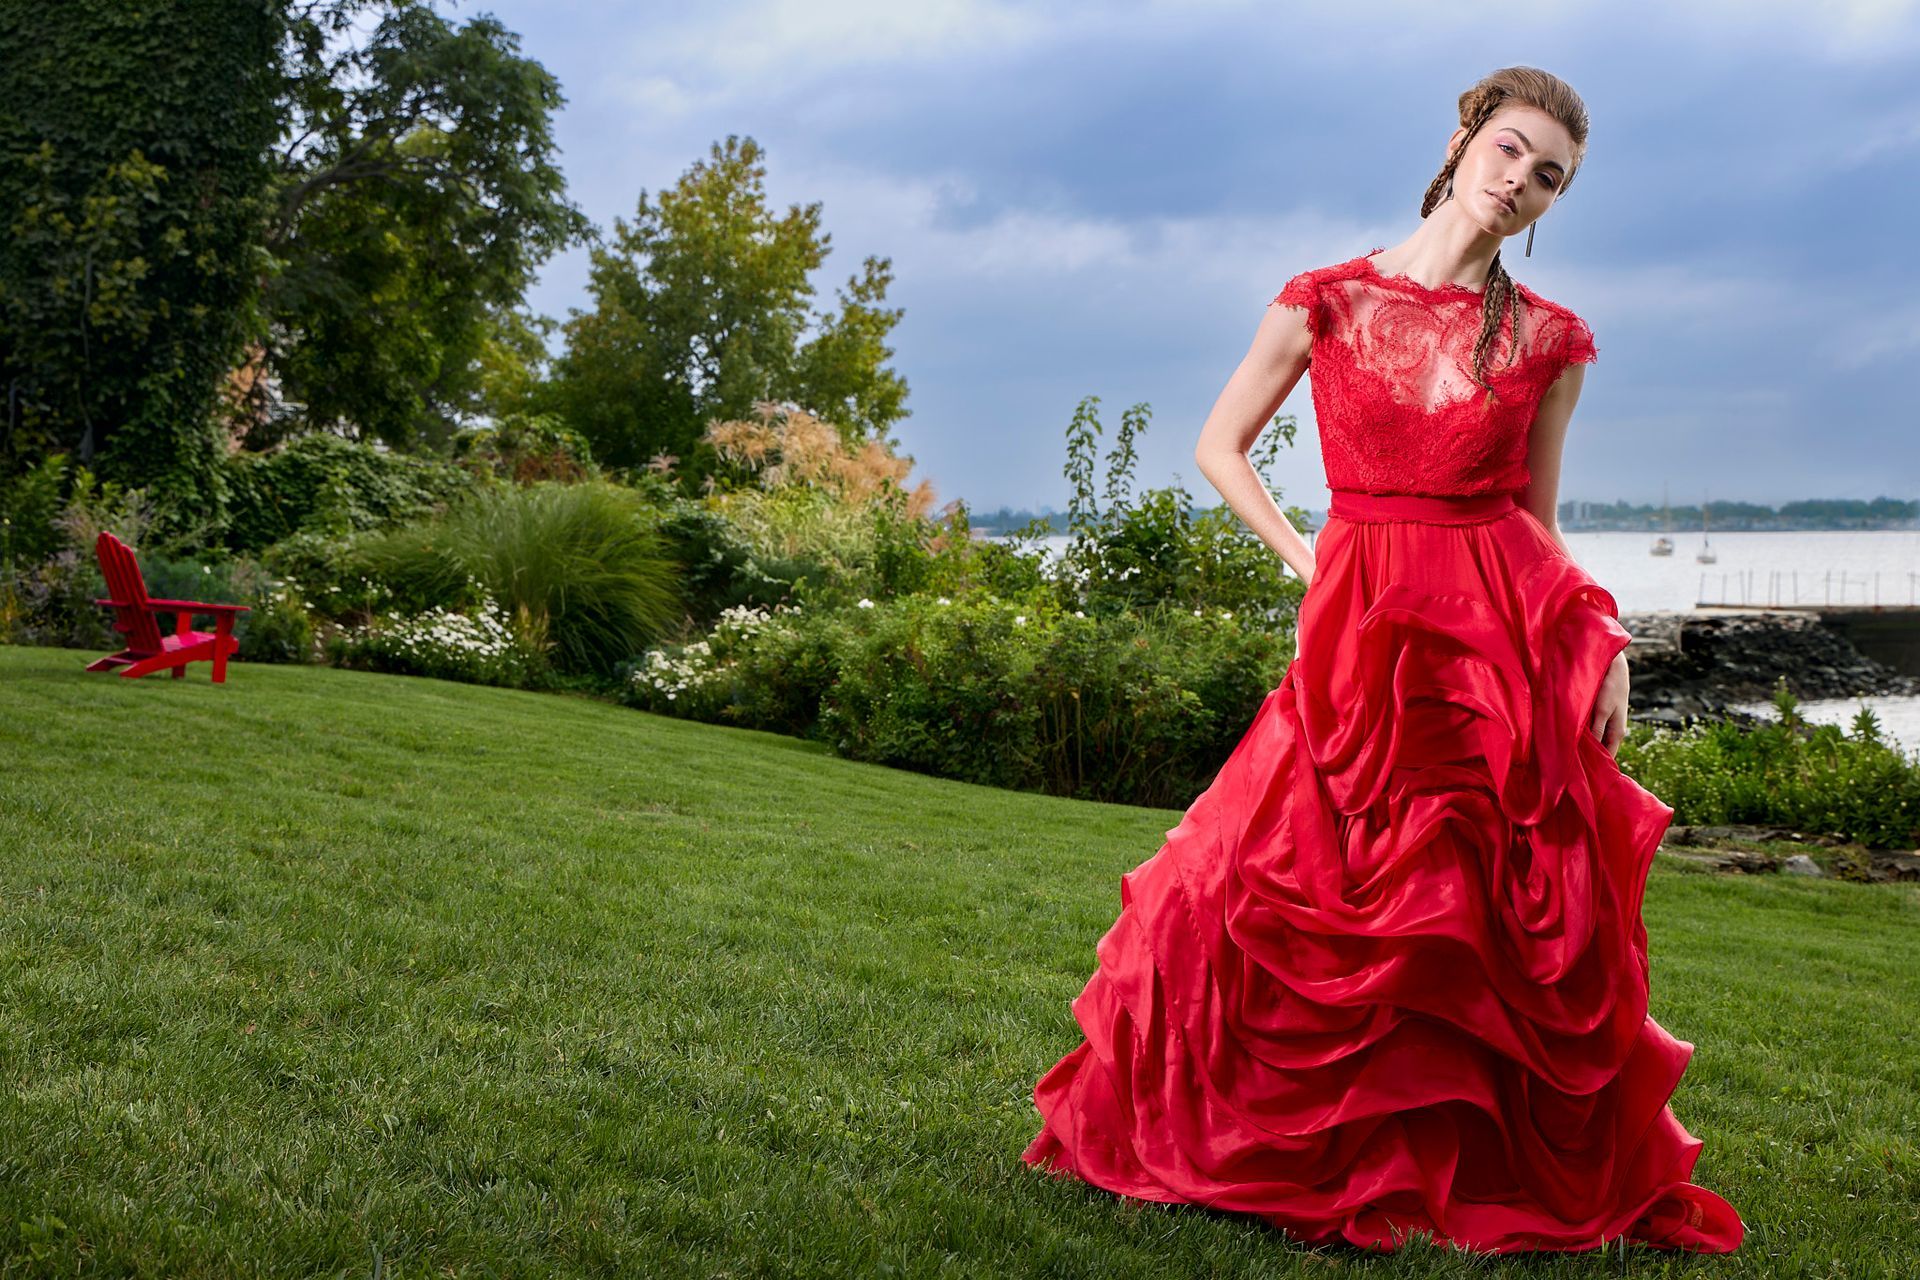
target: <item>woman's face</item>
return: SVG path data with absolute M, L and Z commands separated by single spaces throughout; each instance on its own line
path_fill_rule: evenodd
M 1527 228 L 1550 207 L 1573 168 L 1573 144 L 1567 129 L 1551 116 L 1533 107 L 1514 105 L 1498 109 L 1467 144 L 1454 175 L 1453 189 L 1460 211 L 1491 233 L 1507 237 Z M 1449 155 L 1465 134 L 1463 126 L 1449 139 Z

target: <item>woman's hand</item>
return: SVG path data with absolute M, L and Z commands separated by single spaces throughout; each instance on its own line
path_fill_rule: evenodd
M 1614 658 L 1603 680 L 1593 708 L 1590 729 L 1610 754 L 1616 754 L 1626 734 L 1630 680 L 1626 655 L 1623 649 Z

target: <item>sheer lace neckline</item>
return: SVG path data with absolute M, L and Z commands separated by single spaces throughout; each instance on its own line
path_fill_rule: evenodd
M 1406 286 L 1424 293 L 1440 296 L 1452 296 L 1479 299 L 1484 298 L 1484 289 L 1477 289 L 1453 282 L 1445 282 L 1437 286 L 1425 285 L 1402 273 L 1383 273 L 1374 261 L 1374 255 L 1385 250 L 1383 246 L 1363 255 L 1361 259 L 1370 274 L 1377 280 Z

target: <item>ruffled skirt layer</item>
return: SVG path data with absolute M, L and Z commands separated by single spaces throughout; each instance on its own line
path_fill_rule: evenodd
M 1629 641 L 1613 601 L 1508 494 L 1455 499 L 1336 492 L 1299 619 L 1297 655 L 1218 774 L 1153 857 L 1121 878 L 1121 914 L 1097 947 L 1098 968 L 1072 1008 L 1085 1040 L 1039 1080 L 1034 1096 L 1044 1123 L 1023 1159 L 1125 1196 L 1257 1214 L 1301 1241 L 1394 1250 L 1416 1229 L 1464 1248 L 1494 1252 L 1595 1249 L 1619 1237 L 1703 1252 L 1733 1251 L 1744 1225 L 1725 1199 L 1688 1181 L 1702 1147 L 1667 1106 L 1694 1049 L 1651 1019 L 1643 886 L 1673 810 L 1622 772 L 1588 726 L 1607 667 Z

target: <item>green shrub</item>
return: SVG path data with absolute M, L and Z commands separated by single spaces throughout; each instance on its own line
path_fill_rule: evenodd
M 1085 798 L 1178 807 L 1207 786 L 1284 670 L 1292 646 L 1288 637 L 1225 612 L 1169 608 L 1097 618 L 1044 603 L 1032 608 L 986 600 L 945 605 L 920 598 L 873 611 L 872 623 L 854 628 L 822 707 L 822 733 L 848 756 L 976 781 Z
M 380 585 L 403 611 L 459 608 L 473 603 L 474 588 L 500 603 L 530 642 L 549 650 L 559 671 L 575 674 L 610 674 L 674 625 L 681 615 L 673 562 L 656 525 L 656 513 L 638 494 L 611 484 L 592 482 L 492 489 L 477 493 L 439 519 L 417 523 L 360 539 L 347 557 L 345 579 Z
M 915 596 L 832 611 L 736 611 L 704 639 L 650 653 L 632 672 L 628 697 L 641 706 L 682 716 L 807 734 L 826 741 L 842 755 L 991 785 L 1145 804 L 1183 804 L 1209 783 L 1286 667 L 1289 638 L 1226 613 L 1165 609 L 1104 619 L 1063 611 L 1044 598 L 1034 602 Z
M 1692 824 L 1748 823 L 1781 826 L 1810 833 L 1837 833 L 1875 848 L 1911 848 L 1920 843 L 1920 758 L 1901 752 L 1881 735 L 1871 712 L 1856 718 L 1851 736 L 1838 725 L 1809 725 L 1783 682 L 1774 695 L 1780 718 L 1752 729 L 1727 720 L 1704 721 L 1681 731 L 1652 726 L 1634 726 L 1617 757 L 1624 769 L 1675 809 L 1677 822 Z
M 37 563 L 56 553 L 66 542 L 56 520 L 62 510 L 67 478 L 67 455 L 53 454 L 19 475 L 0 480 L 0 570 L 12 565 Z
M 105 529 L 139 549 L 152 522 L 145 491 L 125 488 L 114 482 L 99 483 L 86 466 L 67 471 L 64 461 L 51 461 L 9 485 L 9 510 L 21 513 L 14 560 L 0 560 L 0 642 L 86 648 L 119 647 L 110 612 L 94 602 L 108 594 L 97 564 L 94 540 Z
M 1062 606 L 1105 616 L 1166 606 L 1259 615 L 1276 628 L 1290 626 L 1305 588 L 1276 555 L 1224 504 L 1196 512 L 1191 494 L 1178 484 L 1131 495 L 1136 440 L 1148 423 L 1148 406 L 1139 403 L 1125 412 L 1107 459 L 1104 500 L 1096 493 L 1097 439 L 1103 429 L 1096 412 L 1098 396 L 1085 396 L 1067 430 L 1066 477 L 1072 487 L 1068 517 L 1069 544 L 1046 569 Z M 1250 463 L 1264 481 L 1281 445 L 1292 443 L 1298 425 L 1290 414 L 1276 419 L 1249 456 Z M 1285 512 L 1295 527 L 1310 528 L 1305 512 L 1293 507 Z
M 453 457 L 457 463 L 478 476 L 525 485 L 545 481 L 574 482 L 594 478 L 598 475 L 587 440 L 555 417 L 543 414 L 508 414 L 491 427 L 464 431 L 453 437 Z
M 624 699 L 633 705 L 694 719 L 803 736 L 816 736 L 821 700 L 836 676 L 835 647 L 845 628 L 832 614 L 803 618 L 803 608 L 779 604 L 768 608 L 741 605 L 725 609 L 704 638 L 653 649 L 623 670 Z
M 294 535 L 307 532 L 337 537 L 422 517 L 471 492 L 477 483 L 467 470 L 435 459 L 391 452 L 323 433 L 301 437 L 270 453 L 239 453 L 227 460 L 228 516 L 224 544 L 237 551 L 257 552 Z

